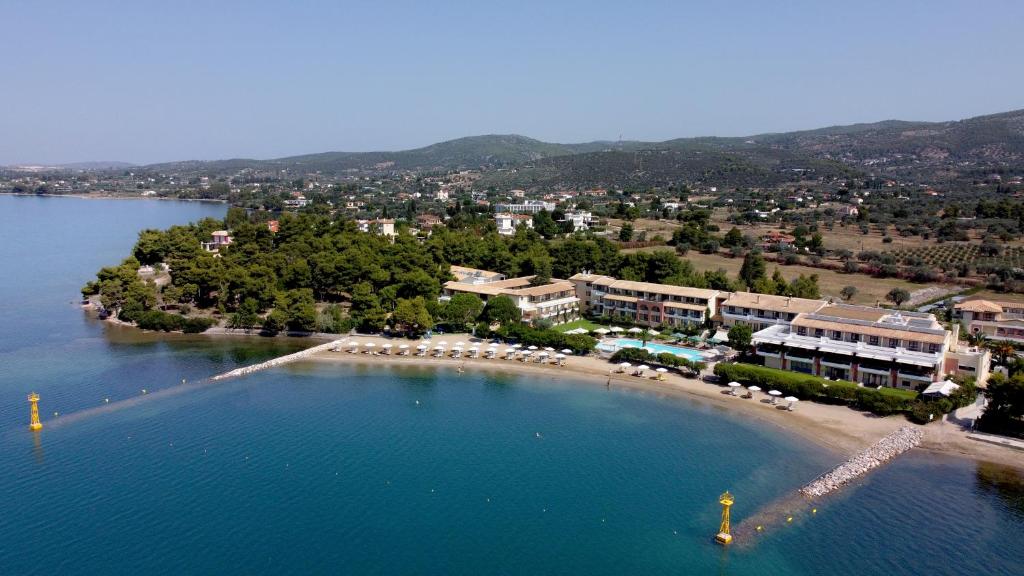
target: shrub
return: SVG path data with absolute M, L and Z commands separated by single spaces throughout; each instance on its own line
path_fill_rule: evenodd
M 151 310 L 132 315 L 137 326 L 143 329 L 169 332 L 174 331 L 182 331 L 186 333 L 200 333 L 205 331 L 215 323 L 213 319 L 204 317 L 190 318 L 157 310 Z
M 618 350 L 610 357 L 610 362 L 616 363 L 625 361 L 637 364 L 645 364 L 670 368 L 677 368 L 684 372 L 691 374 L 699 374 L 707 365 L 703 362 L 695 362 L 668 352 L 660 353 L 656 355 L 645 349 L 640 348 L 626 347 Z
M 588 335 L 572 335 L 549 329 L 539 329 L 521 324 L 511 324 L 506 326 L 502 326 L 496 333 L 500 336 L 507 339 L 514 339 L 526 345 L 534 345 L 540 347 L 551 347 L 557 349 L 570 349 L 577 354 L 587 353 L 593 350 L 598 342 Z
M 784 394 L 818 402 L 847 404 L 855 408 L 881 415 L 887 415 L 909 411 L 911 402 L 918 396 L 916 392 L 884 387 L 880 389 L 860 387 L 851 382 L 831 381 L 815 376 L 747 364 L 734 363 L 732 364 L 720 363 L 715 366 L 714 373 L 724 380 L 740 382 L 745 385 L 757 385 L 766 391 L 772 389 L 778 390 Z

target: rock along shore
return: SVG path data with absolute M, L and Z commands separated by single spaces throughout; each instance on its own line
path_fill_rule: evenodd
M 820 497 L 830 493 L 920 444 L 923 438 L 923 433 L 920 429 L 908 426 L 904 426 L 882 438 L 876 443 L 855 455 L 845 462 L 807 484 L 798 491 L 802 494 L 809 497 Z
M 290 354 L 272 359 L 261 363 L 239 368 L 211 377 L 209 381 L 218 381 L 236 377 L 240 377 L 302 359 L 313 355 L 322 351 L 326 351 L 341 345 L 342 340 L 338 340 L 315 346 Z

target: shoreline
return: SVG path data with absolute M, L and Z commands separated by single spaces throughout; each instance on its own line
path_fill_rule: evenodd
M 614 373 L 615 367 L 602 359 L 590 356 L 569 356 L 564 367 L 548 364 L 525 363 L 517 360 L 474 358 L 444 358 L 357 353 L 351 353 L 343 346 L 340 352 L 324 351 L 318 352 L 298 361 L 325 364 L 357 364 L 378 366 L 383 362 L 405 366 L 464 368 L 484 371 L 509 372 L 552 379 L 558 375 L 587 384 L 622 387 L 666 397 L 685 399 L 748 418 L 802 438 L 824 449 L 846 458 L 870 446 L 883 437 L 904 426 L 912 426 L 924 433 L 924 440 L 918 448 L 927 452 L 997 463 L 1024 470 L 1024 453 L 1006 447 L 984 444 L 967 438 L 966 432 L 956 425 L 943 421 L 925 426 L 913 425 L 901 416 L 880 417 L 841 406 L 804 402 L 798 403 L 793 411 L 783 410 L 761 401 L 768 397 L 761 394 L 750 400 L 731 395 L 726 388 L 674 373 L 667 374 L 665 380 Z M 382 343 L 408 343 L 413 346 L 415 341 L 374 336 L 346 336 L 339 340 L 376 343 L 378 349 Z M 444 338 L 450 342 L 471 340 L 467 334 L 444 334 Z
M 25 197 L 64 198 L 69 198 L 103 200 L 151 200 L 168 201 L 191 202 L 199 202 L 223 204 L 228 204 L 227 200 L 215 199 L 203 199 L 195 198 L 191 199 L 172 197 L 146 196 L 135 196 L 111 194 L 102 193 L 98 194 L 48 194 L 0 192 L 0 194 L 8 196 Z
M 760 422 L 802 438 L 845 459 L 866 448 L 901 426 L 910 425 L 921 429 L 925 438 L 916 449 L 931 453 L 968 459 L 977 462 L 992 462 L 1024 471 L 1024 452 L 1004 446 L 979 442 L 969 438 L 966 430 L 944 418 L 938 422 L 923 426 L 912 424 L 901 416 L 880 417 L 844 406 L 815 403 L 807 401 L 798 403 L 793 411 L 781 410 L 762 402 L 763 393 L 753 400 L 730 395 L 723 387 L 670 372 L 664 381 L 615 373 L 615 366 L 596 356 L 569 356 L 564 367 L 498 359 L 468 358 L 453 359 L 447 356 L 442 358 L 378 354 L 350 353 L 343 349 L 339 352 L 318 352 L 298 362 L 378 364 L 382 361 L 405 365 L 457 368 L 460 364 L 469 368 L 550 377 L 561 374 L 582 382 L 625 387 L 642 392 L 706 402 L 718 409 L 755 418 Z M 245 337 L 266 340 L 281 338 L 293 340 L 308 340 L 311 347 L 331 341 L 345 342 L 355 340 L 361 343 L 374 342 L 378 347 L 385 343 L 414 345 L 419 340 L 375 335 L 313 333 L 298 335 L 283 333 L 271 336 L 254 331 L 214 327 L 193 337 Z M 184 335 L 144 330 L 115 319 L 104 319 L 112 326 L 155 336 Z M 470 334 L 436 334 L 437 339 L 472 342 Z M 91 306 L 82 305 L 89 312 L 96 312 Z

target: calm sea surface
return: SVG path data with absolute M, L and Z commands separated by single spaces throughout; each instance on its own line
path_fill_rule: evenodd
M 77 305 L 78 289 L 100 267 L 125 257 L 139 230 L 223 215 L 224 206 L 193 203 L 0 197 L 0 574 L 439 574 L 1024 574 L 1024 493 L 1019 475 L 998 466 L 912 453 L 792 525 L 764 537 L 756 546 L 724 550 L 709 541 L 718 523 L 717 495 L 726 488 L 735 492 L 737 521 L 836 463 L 834 456 L 776 430 L 748 423 L 707 405 L 568 381 L 431 368 L 295 365 L 227 383 L 161 396 L 72 421 L 75 412 L 159 390 L 303 347 L 307 343 L 283 340 L 150 336 L 89 320 Z M 28 432 L 26 393 L 39 391 L 46 427 L 38 436 Z

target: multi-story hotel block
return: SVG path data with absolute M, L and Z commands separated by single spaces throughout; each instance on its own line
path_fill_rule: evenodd
M 505 279 L 498 273 L 453 266 L 452 271 L 459 280 L 445 283 L 442 301 L 457 293 L 473 293 L 485 300 L 496 295 L 510 296 L 522 311 L 524 323 L 546 318 L 559 323 L 577 318 L 581 310 L 589 315 L 621 319 L 637 325 L 682 327 L 717 324 L 725 328 L 744 323 L 754 329 L 753 346 L 766 366 L 874 386 L 918 389 L 957 373 L 974 376 L 981 383 L 988 377 L 990 352 L 961 345 L 958 340 L 959 329 L 948 330 L 931 314 L 832 303 L 828 301 L 742 292 L 731 292 L 615 279 L 608 276 L 584 273 L 538 286 L 531 286 L 531 277 Z M 980 314 L 998 314 L 991 305 L 982 310 L 977 306 L 960 307 L 966 322 L 992 322 L 984 316 L 966 316 L 976 307 Z
M 485 302 L 494 296 L 506 296 L 512 299 L 521 312 L 523 322 L 532 324 L 538 320 L 545 319 L 557 324 L 571 321 L 579 317 L 579 301 L 572 283 L 565 280 L 553 279 L 546 284 L 532 285 L 533 276 L 506 279 L 499 273 L 456 266 L 452 266 L 452 274 L 459 279 L 445 283 L 440 300 L 446 301 L 456 294 L 463 293 L 475 294 Z
M 573 276 L 568 280 L 575 286 L 577 295 L 584 311 L 593 316 L 603 316 L 628 319 L 631 323 L 655 327 L 662 325 L 681 327 L 687 325 L 704 325 L 715 313 L 720 291 L 704 289 L 615 279 L 608 276 L 581 273 Z
M 982 381 L 987 377 L 989 357 L 988 351 L 960 348 L 957 339 L 957 331 L 946 330 L 933 315 L 840 304 L 828 304 L 816 310 L 797 314 L 789 324 L 777 324 L 756 332 L 753 339 L 757 355 L 763 357 L 766 366 L 859 383 L 870 386 L 889 386 L 910 389 L 941 380 L 950 374 L 967 373 Z
M 798 314 L 815 312 L 827 305 L 827 301 L 743 292 L 730 293 L 719 307 L 722 325 L 728 329 L 738 323 L 749 325 L 755 331 L 781 324 L 790 324 Z
M 957 303 L 954 307 L 954 316 L 970 334 L 984 334 L 989 340 L 1006 340 L 1011 342 L 1024 344 L 1024 303 L 1016 303 L 975 299 Z

